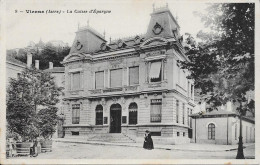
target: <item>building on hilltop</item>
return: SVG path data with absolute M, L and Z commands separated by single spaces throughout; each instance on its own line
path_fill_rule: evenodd
M 144 131 L 149 129 L 155 141 L 173 144 L 190 142 L 191 134 L 191 120 L 188 116 L 190 116 L 195 106 L 194 99 L 194 81 L 186 78 L 190 71 L 181 69 L 177 62 L 179 60 L 188 60 L 185 54 L 182 44 L 182 38 L 179 33 L 180 27 L 167 6 L 163 8 L 154 9 L 150 21 L 146 34 L 137 36 L 130 38 L 121 39 L 108 43 L 103 36 L 89 26 L 79 28 L 69 54 L 62 62 L 65 67 L 65 87 L 64 106 L 65 122 L 64 126 L 65 132 L 65 137 L 76 136 L 83 136 L 88 137 L 97 134 L 119 133 L 137 140 L 139 139 L 143 140 Z

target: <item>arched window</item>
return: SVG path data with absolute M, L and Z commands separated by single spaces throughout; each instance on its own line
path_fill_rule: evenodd
M 211 140 L 215 140 L 215 125 L 212 123 L 211 122 L 208 126 L 208 139 Z
M 96 111 L 95 109 L 96 113 L 96 125 L 103 125 L 103 106 L 99 104 L 99 105 L 96 106 Z
M 137 123 L 137 112 L 138 108 L 136 103 L 131 103 L 129 106 L 129 125 L 136 125 Z

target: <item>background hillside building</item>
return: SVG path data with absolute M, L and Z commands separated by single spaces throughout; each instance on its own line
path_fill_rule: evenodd
M 89 26 L 79 28 L 71 49 L 69 55 L 64 58 L 63 63 L 65 67 L 65 87 L 64 106 L 65 122 L 64 126 L 65 130 L 65 137 L 78 136 L 90 137 L 97 134 L 101 134 L 120 133 L 133 139 L 143 139 L 145 130 L 151 131 L 153 138 L 162 142 L 174 144 L 190 142 L 191 119 L 188 117 L 192 112 L 195 106 L 194 99 L 194 82 L 186 78 L 189 72 L 180 68 L 177 62 L 179 60 L 188 60 L 184 53 L 184 49 L 182 45 L 182 38 L 179 33 L 180 28 L 176 20 L 167 7 L 163 8 L 154 9 L 145 35 L 135 35 L 137 37 L 121 39 L 108 43 L 103 36 Z

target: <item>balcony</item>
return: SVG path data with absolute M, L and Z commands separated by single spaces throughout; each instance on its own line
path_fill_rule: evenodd
M 110 88 L 99 89 L 89 90 L 91 96 L 92 94 L 92 96 L 99 95 L 105 95 L 118 94 L 129 93 L 138 92 L 139 90 L 139 85 L 134 85 L 136 86 L 126 86 L 122 87 Z

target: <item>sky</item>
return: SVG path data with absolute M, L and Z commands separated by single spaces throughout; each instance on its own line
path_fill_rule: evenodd
M 70 46 L 73 42 L 78 26 L 86 26 L 88 21 L 90 26 L 100 33 L 103 34 L 105 30 L 106 41 L 109 41 L 109 38 L 116 39 L 124 37 L 134 36 L 140 34 L 146 33 L 153 8 L 153 3 L 156 8 L 165 6 L 168 2 L 168 7 L 174 16 L 174 17 L 178 17 L 177 20 L 181 28 L 181 34 L 190 33 L 195 36 L 199 30 L 203 30 L 204 26 L 199 17 L 195 16 L 192 12 L 197 11 L 201 12 L 205 11 L 206 4 L 193 1 L 181 1 L 151 0 L 126 0 L 122 1 L 110 0 L 98 0 L 100 1 L 92 0 L 58 0 L 25 0 L 21 1 L 15 0 L 8 0 L 6 3 L 6 49 L 21 48 L 27 46 L 30 41 L 38 43 L 41 38 L 44 43 L 53 40 L 61 40 Z M 94 9 L 99 10 L 108 10 L 112 12 L 105 14 L 101 13 L 97 14 L 93 13 L 74 13 L 75 10 L 85 10 L 89 11 Z M 54 13 L 49 14 L 43 13 L 26 13 L 26 10 L 36 11 L 57 10 L 57 11 L 61 10 L 65 12 L 60 14 Z M 67 10 L 74 12 L 72 13 L 67 13 Z

